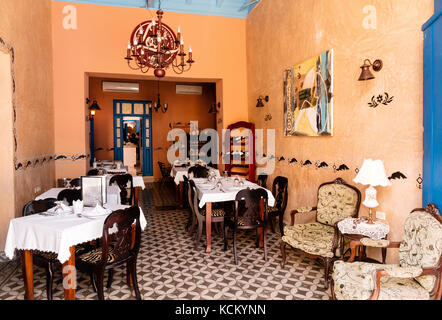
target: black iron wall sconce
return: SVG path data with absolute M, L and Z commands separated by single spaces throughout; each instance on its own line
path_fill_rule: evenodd
M 366 59 L 361 67 L 362 71 L 358 81 L 363 81 L 370 80 L 375 78 L 371 71 L 370 72 L 370 67 L 372 67 L 373 71 L 378 72 L 383 68 L 383 64 L 382 60 L 376 59 L 373 63 L 368 59 Z
M 96 112 L 96 111 L 101 110 L 101 109 L 98 104 L 96 100 L 97 99 L 93 99 L 92 104 L 90 106 L 89 105 L 91 101 L 89 98 L 86 98 L 86 104 L 89 106 L 88 109 L 90 114 L 90 117 L 94 117 Z
M 219 103 L 213 103 L 210 105 L 209 112 L 210 113 L 218 113 L 220 108 L 221 108 L 221 104 Z
M 257 100 L 257 104 L 256 106 L 257 108 L 264 107 L 263 99 L 266 102 L 270 101 L 269 100 L 269 96 L 264 96 L 266 97 L 260 96 L 259 97 Z

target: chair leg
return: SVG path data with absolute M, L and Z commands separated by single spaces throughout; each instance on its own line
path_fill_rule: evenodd
M 96 279 L 98 299 L 100 300 L 104 300 L 104 284 L 103 286 L 104 278 L 104 270 L 100 270 L 95 276 Z
M 266 241 L 267 243 L 266 238 L 266 229 L 265 227 L 261 229 L 263 229 L 263 238 L 264 254 L 264 258 L 266 262 L 267 260 L 267 248 Z
M 53 300 L 52 292 L 53 282 L 53 274 L 52 265 L 53 264 L 49 263 L 48 264 L 46 267 L 46 285 L 47 299 L 49 300 Z
M 96 280 L 95 275 L 94 273 L 91 273 L 90 278 L 91 282 L 94 292 L 97 292 L 98 291 L 97 288 Z
M 275 233 L 275 229 L 274 226 L 275 220 L 273 215 L 270 215 L 269 218 L 269 220 L 272 232 Z
M 227 240 L 228 234 L 228 226 L 226 225 L 224 225 L 224 251 L 227 251 L 228 249 L 228 238 Z
M 325 258 L 325 278 L 324 276 L 325 284 L 325 289 L 328 289 L 329 285 L 329 271 L 331 263 L 331 259 L 329 258 Z
M 281 266 L 283 269 L 286 263 L 286 253 L 285 248 L 286 244 L 285 242 L 281 240 L 280 248 L 281 250 L 282 259 L 281 264 Z
M 113 269 L 109 269 L 108 273 L 108 277 L 107 288 L 110 288 L 112 284 L 113 279 L 114 271 Z
M 198 222 L 198 233 L 197 233 L 194 245 L 195 250 L 196 250 L 200 242 L 202 233 L 203 225 L 203 223 L 199 221 Z
M 130 270 L 132 280 L 133 284 L 134 292 L 137 300 L 142 300 L 138 285 L 137 278 L 136 264 L 136 260 L 133 261 L 129 262 L 128 263 L 128 267 Z
M 236 229 L 234 226 L 233 231 L 233 242 L 234 256 L 234 260 L 236 265 L 238 264 L 237 253 L 236 239 L 237 237 L 236 233 Z
M 284 222 L 283 213 L 280 213 L 279 216 L 279 225 L 281 236 L 285 235 L 284 234 Z
M 132 286 L 131 275 L 131 269 L 129 264 L 127 262 L 126 265 L 126 282 L 128 287 L 131 287 Z

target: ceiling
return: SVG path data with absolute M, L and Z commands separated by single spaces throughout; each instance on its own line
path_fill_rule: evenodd
M 242 18 L 246 18 L 248 14 L 260 0 L 254 1 L 256 0 L 161 0 L 161 8 L 165 11 L 188 13 L 208 15 L 229 17 Z M 159 0 L 69 0 L 69 2 L 78 3 L 88 3 L 92 4 L 116 6 L 142 8 L 157 9 Z M 247 3 L 254 3 L 249 6 L 244 7 Z M 67 1 L 65 0 L 52 0 L 55 1 Z

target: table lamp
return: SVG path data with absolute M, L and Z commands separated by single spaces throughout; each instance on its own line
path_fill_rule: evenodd
M 361 168 L 357 175 L 353 181 L 364 185 L 369 185 L 365 192 L 366 196 L 363 204 L 369 208 L 369 216 L 368 223 L 371 224 L 373 223 L 372 213 L 372 209 L 378 206 L 379 204 L 376 199 L 377 192 L 374 187 L 379 186 L 384 186 L 382 187 L 390 186 L 391 184 L 387 177 L 383 163 L 383 161 L 379 160 L 365 159 Z

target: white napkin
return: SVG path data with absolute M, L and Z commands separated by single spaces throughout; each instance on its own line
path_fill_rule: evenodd
M 88 216 L 98 216 L 105 215 L 111 212 L 110 211 L 110 210 L 103 208 L 101 205 L 97 204 L 96 205 L 92 210 L 87 213 Z
M 71 208 L 62 201 L 56 201 L 56 206 L 46 211 L 50 213 L 55 213 L 55 214 L 72 212 L 72 208 Z

